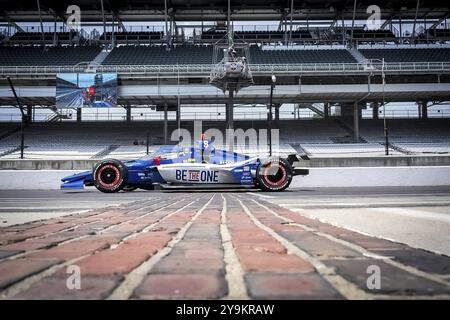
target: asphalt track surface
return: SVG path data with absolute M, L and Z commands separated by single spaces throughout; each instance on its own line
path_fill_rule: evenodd
M 450 187 L 427 187 L 393 188 L 345 188 L 293 189 L 280 193 L 267 193 L 256 190 L 201 190 L 139 191 L 104 195 L 94 189 L 79 191 L 0 191 L 0 299 L 16 299 L 48 298 L 53 299 L 171 299 L 185 298 L 218 299 L 228 298 L 245 299 L 273 298 L 278 299 L 313 299 L 450 298 Z M 68 268 L 74 265 L 80 269 L 81 290 L 67 287 Z M 370 278 L 374 265 L 380 272 L 380 287 Z
M 60 90 L 64 92 L 63 93 L 59 95 L 56 96 L 57 105 L 61 108 L 63 107 L 68 108 L 74 108 L 83 107 L 83 89 L 81 88 L 73 88 L 75 89 L 70 89 Z

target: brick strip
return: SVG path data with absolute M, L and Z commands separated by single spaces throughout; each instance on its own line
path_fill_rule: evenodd
M 244 272 L 238 258 L 233 246 L 229 229 L 227 225 L 227 219 L 228 203 L 226 198 L 222 193 L 221 196 L 223 203 L 223 207 L 221 212 L 220 231 L 224 253 L 224 259 L 226 271 L 226 278 L 228 286 L 228 294 L 226 298 L 231 299 L 249 299 L 248 294 L 244 279 Z
M 47 250 L 41 250 L 27 255 L 27 257 L 38 259 L 52 259 L 57 258 L 65 262 L 54 267 L 50 270 L 43 272 L 44 279 L 37 278 L 31 283 L 18 283 L 15 288 L 10 289 L 6 292 L 6 296 L 14 295 L 32 286 L 28 292 L 17 297 L 33 297 L 35 293 L 42 298 L 48 293 L 53 291 L 41 291 L 38 286 L 48 286 L 48 284 L 57 282 L 58 285 L 65 286 L 65 279 L 58 282 L 51 277 L 54 273 L 56 278 L 61 277 L 64 279 L 68 277 L 61 268 L 83 259 L 96 251 L 105 250 L 115 244 L 121 244 L 123 233 L 118 234 L 113 232 L 111 227 L 106 227 L 107 232 L 100 232 L 99 234 L 79 239 L 62 244 Z M 161 221 L 172 212 L 166 209 L 189 200 L 183 199 L 171 203 L 168 205 L 162 205 L 157 211 L 162 214 L 155 217 L 156 223 Z M 141 212 L 141 216 L 146 216 L 152 213 L 152 211 L 148 212 Z M 55 293 L 64 291 L 64 287 L 54 291 Z M 181 208 L 176 208 L 171 211 L 178 211 Z M 132 221 L 136 221 L 141 217 L 139 216 Z M 29 276 L 32 274 L 24 274 L 23 277 Z M 34 282 L 38 283 L 33 287 Z M 71 291 L 68 296 L 74 293 Z M 145 228 L 141 224 L 140 228 Z M 120 278 L 116 278 L 116 283 Z M 102 285 L 103 281 L 98 284 Z M 111 281 L 106 281 L 111 284 Z M 51 296 L 46 297 L 51 299 Z
M 215 197 L 220 203 L 210 203 L 192 223 L 181 241 L 175 245 L 170 253 L 161 259 L 152 269 L 135 292 L 135 297 L 156 299 L 179 298 L 216 299 L 224 296 L 227 292 L 227 286 L 225 278 L 225 268 L 223 260 L 223 251 L 221 244 L 220 231 L 219 227 L 223 202 L 217 194 Z
M 111 299 L 129 299 L 134 293 L 133 297 L 148 298 L 148 293 L 145 288 L 148 288 L 148 282 L 144 285 L 145 279 L 148 279 L 148 275 L 154 267 L 156 265 L 166 256 L 170 254 L 175 245 L 180 242 L 193 223 L 202 213 L 212 201 L 214 197 L 213 195 L 208 201 L 204 201 L 204 197 L 199 197 L 197 200 L 189 210 L 184 210 L 178 213 L 166 221 L 160 227 L 171 230 L 172 237 L 165 247 L 160 250 L 128 274 L 125 279 L 111 294 L 108 298 Z
M 309 225 L 301 224 L 297 221 L 305 222 L 304 217 L 284 211 L 273 205 L 267 205 L 265 201 L 251 199 L 247 204 L 252 211 L 259 212 L 254 215 L 264 222 L 277 233 L 316 259 L 326 266 L 334 269 L 340 276 L 367 293 L 376 295 L 391 294 L 396 294 L 400 296 L 409 295 L 446 295 L 450 293 L 450 289 L 445 280 L 409 267 L 404 266 L 392 261 L 387 257 L 372 253 L 354 244 L 338 239 L 331 235 L 317 230 L 318 229 L 330 231 L 338 235 L 347 234 L 348 230 L 342 229 L 315 221 Z M 366 281 L 368 277 L 367 268 L 371 265 L 379 266 L 382 272 L 381 282 L 386 284 L 376 291 L 368 289 Z M 380 245 L 387 244 L 395 248 L 398 244 L 382 240 Z M 379 239 L 363 236 L 373 244 Z M 347 292 L 351 297 L 355 292 Z M 314 228 L 310 225 L 314 224 Z
M 140 206 L 134 205 L 132 210 L 128 210 L 127 208 L 113 209 L 113 212 L 105 212 L 102 208 L 101 214 L 97 215 L 89 214 L 87 217 L 83 216 L 77 220 L 72 218 L 71 227 L 64 229 L 60 231 L 35 237 L 25 235 L 25 241 L 16 242 L 5 246 L 0 247 L 2 250 L 15 251 L 22 256 L 34 252 L 39 249 L 47 249 L 74 240 L 86 238 L 97 233 L 105 232 L 108 228 L 115 227 L 120 231 L 120 227 L 148 215 L 150 213 L 161 210 L 169 205 L 173 205 L 173 201 L 171 202 L 166 201 L 159 203 L 149 203 L 145 200 Z M 129 234 L 137 230 L 127 230 Z M 155 210 L 151 209 L 156 205 Z
M 312 229 L 317 232 L 321 232 L 329 235 L 333 237 L 356 245 L 376 255 L 387 257 L 402 264 L 424 272 L 444 276 L 450 274 L 450 257 L 445 255 L 439 254 L 421 249 L 412 248 L 405 244 L 397 243 L 384 239 L 372 237 L 353 231 L 349 230 L 313 219 L 309 218 L 285 208 L 282 208 L 266 201 L 262 201 L 266 207 L 277 212 L 281 216 L 290 220 L 290 221 Z
M 338 299 L 342 296 L 320 276 L 310 262 L 305 259 L 305 255 L 294 246 L 257 220 L 242 201 L 230 196 L 230 205 L 233 212 L 229 217 L 231 234 L 237 253 L 246 273 L 245 278 L 250 297 L 258 299 L 266 298 L 281 299 Z
M 129 214 L 142 208 L 143 204 L 140 205 L 134 204 L 132 206 L 126 205 L 118 207 L 111 207 L 103 209 L 92 210 L 81 214 L 73 214 L 68 216 L 51 219 L 44 221 L 32 222 L 27 224 L 2 228 L 2 235 L 0 235 L 0 248 L 6 250 L 26 250 L 31 248 L 36 249 L 56 244 L 60 239 L 57 237 L 47 241 L 43 240 L 55 235 L 67 233 L 66 231 L 72 231 L 78 227 L 78 234 L 81 226 L 88 226 L 95 229 L 95 223 L 101 223 L 111 217 L 116 217 L 125 214 Z M 70 238 L 68 234 L 66 237 L 64 239 Z

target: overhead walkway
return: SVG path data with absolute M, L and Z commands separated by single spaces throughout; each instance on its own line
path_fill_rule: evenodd
M 181 103 L 188 104 L 226 103 L 227 98 L 220 90 L 208 85 L 183 85 L 179 87 L 175 85 L 124 85 L 118 87 L 118 105 L 161 105 L 165 103 L 177 105 L 179 96 Z M 278 85 L 274 91 L 274 103 L 323 102 L 354 102 L 362 99 L 366 101 L 381 101 L 383 97 L 383 87 L 378 84 L 354 84 L 350 85 Z M 387 84 L 384 89 L 385 99 L 391 101 L 414 101 L 429 100 L 444 101 L 450 99 L 450 83 L 416 83 L 412 84 Z M 55 87 L 20 87 L 15 88 L 23 104 L 38 105 L 54 105 L 56 91 Z M 258 103 L 267 104 L 271 86 L 256 85 L 241 90 L 235 97 L 235 104 L 251 104 Z M 15 100 L 8 87 L 0 87 L 0 105 L 15 105 Z

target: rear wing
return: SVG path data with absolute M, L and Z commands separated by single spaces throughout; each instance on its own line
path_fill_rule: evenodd
M 293 175 L 296 176 L 300 175 L 304 176 L 309 175 L 309 169 L 307 168 L 302 168 L 294 167 L 294 162 L 297 162 L 301 160 L 310 160 L 310 158 L 305 154 L 299 155 L 301 154 L 290 154 L 286 159 L 291 165 L 293 168 Z
M 293 167 L 294 162 L 297 162 L 301 160 L 310 160 L 310 158 L 305 154 L 290 154 L 286 159 Z

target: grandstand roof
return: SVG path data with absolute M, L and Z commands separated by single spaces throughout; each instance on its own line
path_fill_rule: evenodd
M 110 21 L 113 16 L 122 21 L 164 21 L 164 0 L 104 0 L 105 18 Z M 169 15 L 178 21 L 210 21 L 225 20 L 227 15 L 227 0 L 167 0 Z M 294 0 L 293 20 L 317 20 L 352 19 L 354 0 Z M 265 2 L 258 0 L 231 0 L 232 20 L 280 20 L 284 15 L 290 17 L 291 0 Z M 79 5 L 82 11 L 82 21 L 87 22 L 101 22 L 102 18 L 100 1 L 84 0 L 40 0 L 42 21 L 54 21 L 55 15 L 63 19 L 66 15 L 66 10 L 69 5 Z M 388 19 L 401 13 L 402 19 L 414 19 L 416 11 L 417 0 L 358 0 L 355 18 L 359 20 L 367 18 L 366 8 L 373 4 L 381 6 L 381 19 Z M 18 22 L 39 21 L 39 14 L 36 3 L 24 0 L 3 0 L 0 13 L 0 22 L 14 21 Z M 438 19 L 447 17 L 449 12 L 448 2 L 437 0 L 421 0 L 417 17 L 421 19 L 425 18 Z

